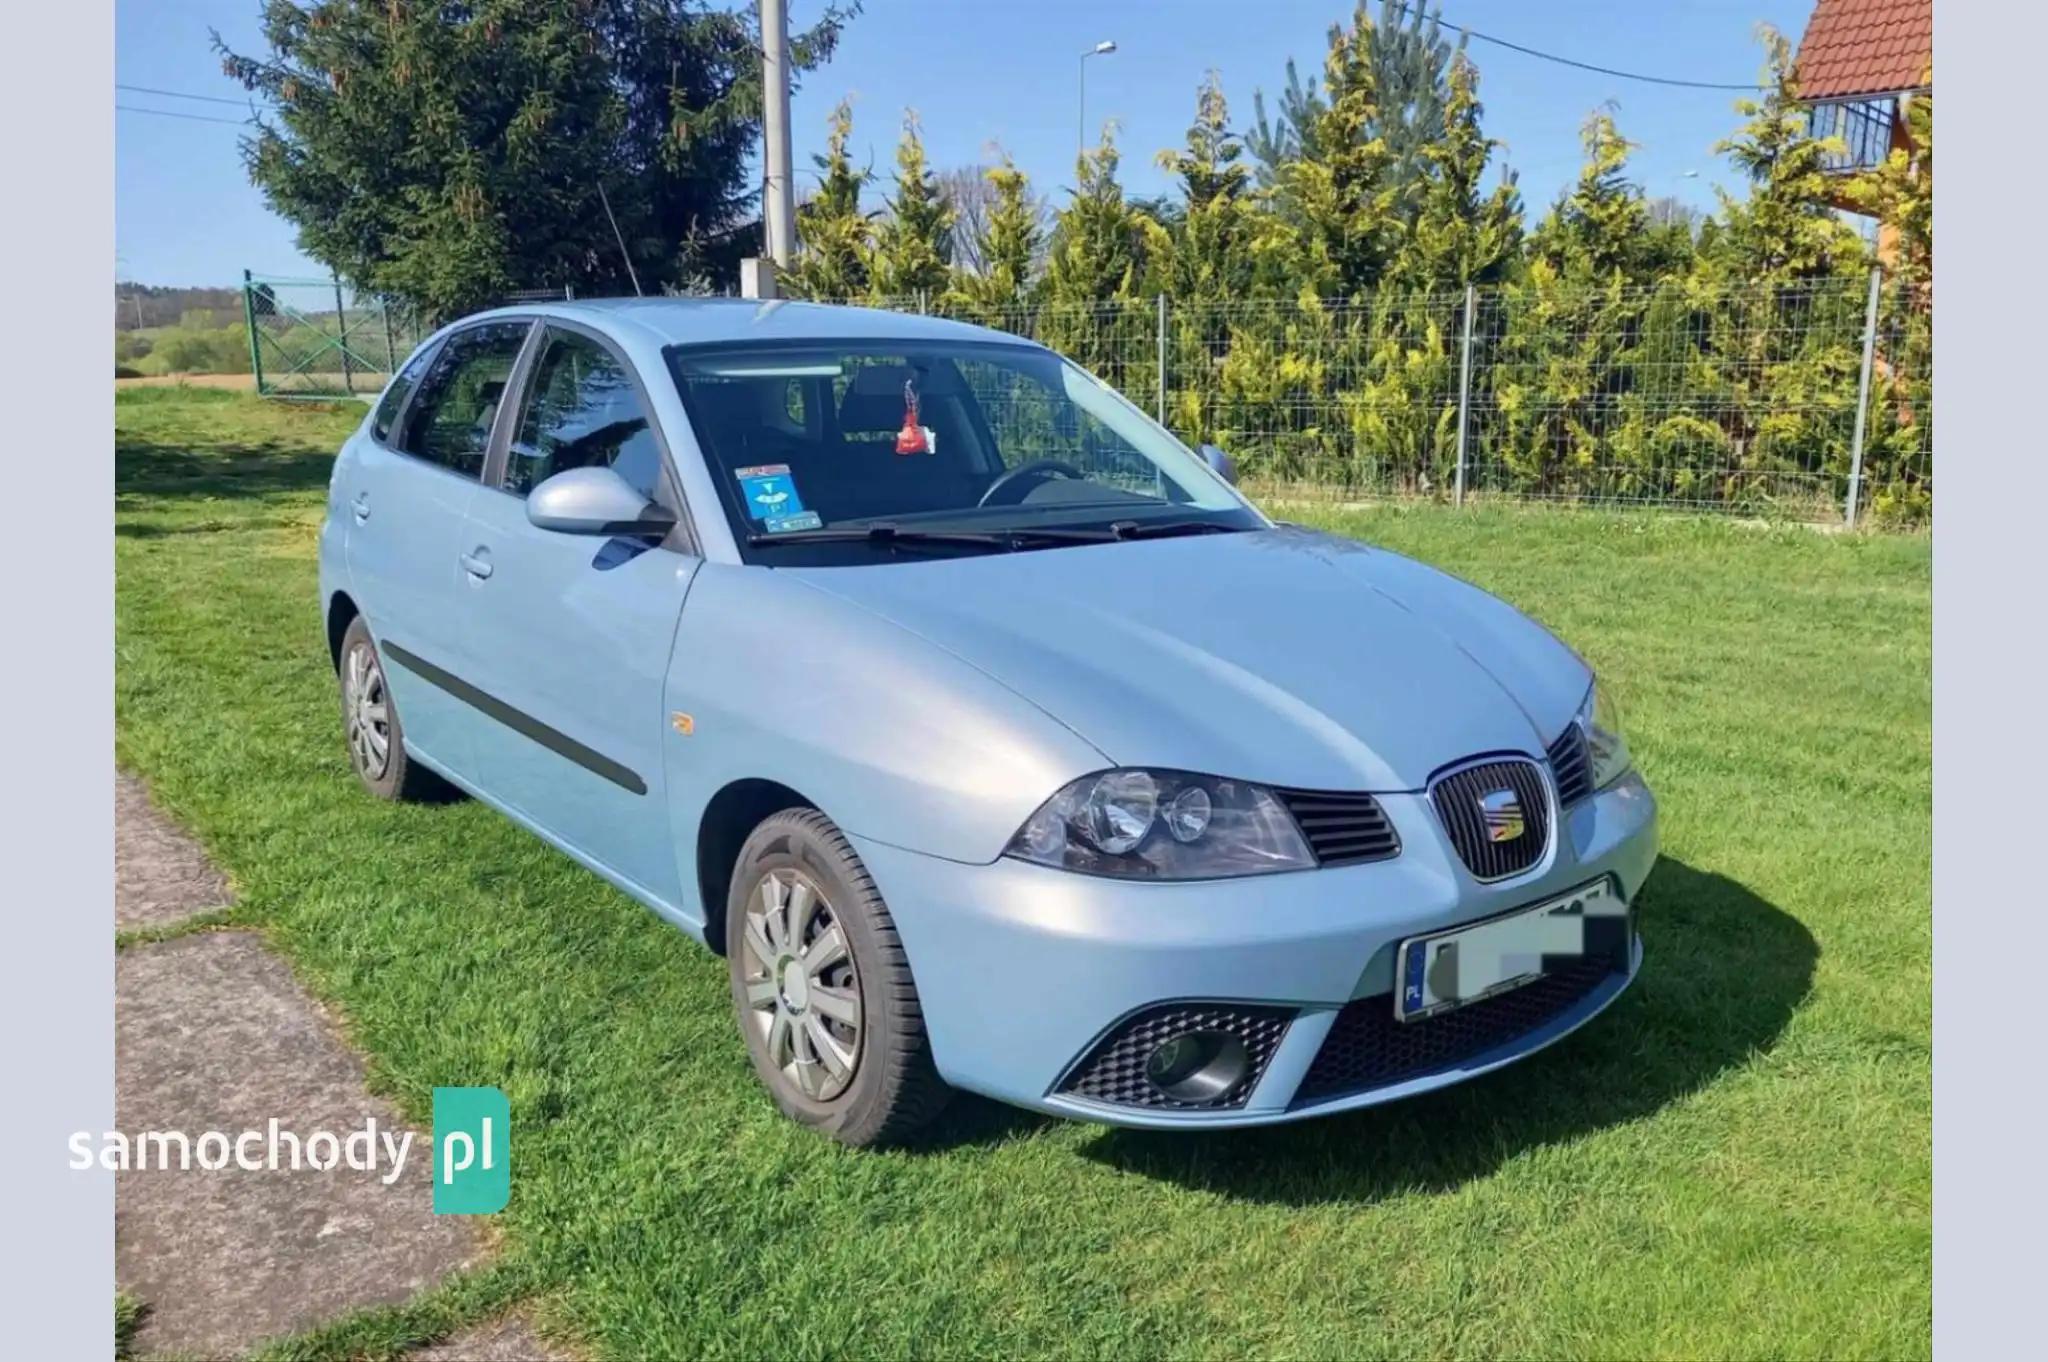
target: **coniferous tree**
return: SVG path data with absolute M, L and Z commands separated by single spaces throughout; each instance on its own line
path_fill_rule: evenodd
M 1177 177 L 1183 208 L 1165 256 L 1160 280 L 1175 301 L 1212 302 L 1242 299 L 1250 287 L 1252 268 L 1251 243 L 1254 205 L 1250 196 L 1250 170 L 1240 162 L 1245 150 L 1242 141 L 1228 126 L 1228 106 L 1216 72 L 1211 71 L 1198 91 L 1196 116 L 1182 150 L 1161 152 L 1157 163 Z
M 1490 193 L 1483 190 L 1483 178 L 1496 143 L 1482 133 L 1477 69 L 1461 52 L 1452 63 L 1443 115 L 1444 137 L 1422 149 L 1428 168 L 1422 184 L 1418 213 L 1397 271 L 1404 286 L 1428 292 L 1499 283 L 1507 276 L 1521 249 L 1522 213 L 1519 192 L 1512 177 L 1506 175 Z
M 1836 215 L 1827 158 L 1842 151 L 1839 141 L 1812 137 L 1806 109 L 1798 100 L 1793 80 L 1791 44 L 1781 34 L 1764 24 L 1758 31 L 1766 52 L 1763 98 L 1738 100 L 1736 108 L 1747 120 L 1735 134 L 1717 145 L 1752 182 L 1744 200 L 1721 193 L 1723 221 L 1714 262 L 1728 279 L 1753 282 L 1782 282 L 1859 271 L 1867 261 L 1858 234 Z
M 1299 291 L 1330 299 L 1357 299 L 1377 285 L 1399 249 L 1404 228 L 1400 216 L 1401 190 L 1392 177 L 1389 144 L 1376 130 L 1380 115 L 1377 75 L 1371 60 L 1372 21 L 1362 0 L 1348 29 L 1340 25 L 1331 29 L 1323 83 L 1326 101 L 1313 122 L 1316 157 L 1291 160 L 1282 166 L 1274 199 L 1280 211 L 1271 226 L 1291 236 L 1293 249 L 1285 270 Z
M 979 273 L 956 272 L 954 289 L 974 316 L 997 322 L 1029 301 L 1035 292 L 1033 275 L 1042 242 L 1040 207 L 1030 191 L 1028 178 L 1006 154 L 999 164 L 983 172 L 992 191 L 981 229 L 975 240 L 975 254 L 983 264 Z
M 1168 239 L 1156 275 L 1171 300 L 1171 423 L 1185 438 L 1207 440 L 1214 431 L 1216 411 L 1215 367 L 1231 343 L 1233 305 L 1244 301 L 1253 289 L 1255 266 L 1253 250 L 1257 213 L 1242 141 L 1229 127 L 1229 109 L 1217 73 L 1211 70 L 1198 92 L 1196 114 L 1182 150 L 1160 152 L 1159 165 L 1175 174 L 1184 208 Z
M 1144 302 L 1149 271 L 1165 251 L 1166 229 L 1127 201 L 1117 174 L 1120 159 L 1112 125 L 1106 123 L 1098 147 L 1077 157 L 1077 182 L 1067 205 L 1055 217 L 1045 268 L 1043 339 L 1098 374 L 1122 376 L 1140 361 L 1156 375 L 1149 342 L 1154 328 Z
M 916 113 L 907 110 L 897 154 L 896 193 L 888 204 L 888 215 L 877 230 L 871 284 L 877 299 L 924 300 L 940 295 L 950 281 L 953 210 L 928 168 Z
M 1418 180 L 1426 171 L 1425 150 L 1441 138 L 1449 93 L 1448 72 L 1455 49 L 1442 35 L 1439 13 L 1425 5 L 1410 6 L 1393 0 L 1381 0 L 1380 20 L 1372 30 L 1368 51 L 1381 94 L 1379 112 L 1370 131 L 1386 141 L 1391 159 L 1390 177 L 1403 185 Z M 1315 159 L 1323 154 L 1317 123 L 1328 104 L 1314 75 L 1304 82 L 1290 57 L 1276 118 L 1268 120 L 1261 91 L 1254 93 L 1254 124 L 1244 140 L 1255 161 L 1257 183 L 1269 188 L 1278 183 L 1280 167 L 1293 159 Z
M 796 208 L 796 226 L 801 250 L 781 283 L 792 296 L 829 301 L 844 301 L 868 294 L 874 246 L 874 224 L 860 206 L 861 191 L 871 177 L 868 171 L 854 167 L 847 149 L 852 117 L 850 103 L 842 99 L 831 114 L 826 152 L 812 157 L 821 174 L 818 190 Z
M 1581 285 L 1636 279 L 1644 262 L 1647 209 L 1640 187 L 1627 177 L 1627 163 L 1632 144 L 1621 136 L 1609 111 L 1591 113 L 1582 127 L 1581 138 L 1587 159 L 1573 188 L 1561 195 L 1531 237 L 1531 257 L 1549 268 L 1559 280 Z
M 604 207 L 607 200 L 643 286 L 678 285 L 701 273 L 729 275 L 750 241 L 738 241 L 757 201 L 747 162 L 760 134 L 759 36 L 753 13 L 693 0 L 507 0 L 459 22 L 434 5 L 396 5 L 377 0 L 266 0 L 261 9 L 264 52 L 221 51 L 225 71 L 270 104 L 243 150 L 249 174 L 274 210 L 297 226 L 300 247 L 360 289 L 397 296 L 438 317 L 490 303 L 509 289 L 572 286 L 584 292 L 625 291 L 628 274 Z M 834 5 L 792 44 L 792 64 L 801 72 L 829 58 L 847 11 Z

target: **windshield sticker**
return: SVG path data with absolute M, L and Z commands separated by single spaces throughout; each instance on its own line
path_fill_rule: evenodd
M 776 464 L 736 469 L 735 473 L 750 519 L 766 522 L 795 518 L 805 514 L 805 509 L 786 464 Z
M 770 534 L 774 534 L 822 528 L 822 521 L 817 512 L 807 511 L 797 515 L 769 517 L 764 522 L 764 530 Z

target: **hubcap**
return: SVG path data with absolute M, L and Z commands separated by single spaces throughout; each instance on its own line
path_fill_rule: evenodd
M 779 868 L 763 876 L 747 903 L 741 964 L 748 1020 L 771 1062 L 807 1099 L 827 1102 L 841 1094 L 853 1078 L 859 1058 L 863 1009 L 859 978 L 835 912 L 818 885 L 797 869 Z
M 376 780 L 384 776 L 390 764 L 390 715 L 384 675 L 374 650 L 367 642 L 359 642 L 348 653 L 343 665 L 343 703 L 348 743 L 354 764 L 367 779 Z

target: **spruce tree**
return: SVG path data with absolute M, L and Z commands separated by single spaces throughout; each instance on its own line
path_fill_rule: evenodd
M 860 207 L 860 194 L 871 174 L 854 168 L 847 150 L 852 118 L 850 103 L 843 99 L 832 112 L 826 152 L 812 157 L 821 174 L 818 190 L 796 208 L 796 226 L 801 250 L 782 281 L 784 289 L 793 296 L 825 301 L 844 301 L 868 295 L 873 253 L 873 223 Z
M 1439 13 L 1428 6 L 1381 0 L 1380 18 L 1369 41 L 1369 55 L 1382 96 L 1371 134 L 1385 139 L 1391 156 L 1390 177 L 1403 184 L 1418 181 L 1427 169 L 1426 150 L 1443 136 L 1450 64 L 1456 49 L 1443 37 Z M 1279 183 L 1281 166 L 1295 159 L 1315 159 L 1323 154 L 1317 125 L 1327 102 L 1315 76 L 1304 82 L 1290 57 L 1276 118 L 1268 119 L 1262 92 L 1254 92 L 1254 124 L 1244 140 L 1255 161 L 1257 184 L 1269 188 Z
M 678 286 L 703 273 L 728 280 L 755 238 L 744 230 L 759 204 L 748 161 L 760 134 L 760 45 L 754 12 L 689 0 L 506 0 L 483 7 L 401 4 L 378 0 L 266 0 L 261 6 L 262 51 L 220 50 L 225 70 L 269 105 L 243 149 L 249 175 L 274 210 L 297 226 L 300 247 L 361 290 L 397 296 L 435 317 L 488 305 L 510 289 L 574 286 L 582 293 L 625 291 L 630 285 L 611 218 L 644 287 Z M 792 66 L 806 71 L 828 58 L 849 10 L 835 5 L 792 42 Z
M 907 110 L 897 154 L 896 192 L 888 205 L 888 215 L 877 230 L 871 282 L 873 293 L 879 300 L 922 301 L 938 297 L 950 281 L 952 209 L 928 168 L 916 112 Z

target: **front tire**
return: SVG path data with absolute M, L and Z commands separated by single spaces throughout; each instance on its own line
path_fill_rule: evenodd
M 937 1115 L 950 1091 L 936 1072 L 909 963 L 886 906 L 852 847 L 832 822 L 814 809 L 787 809 L 757 826 L 740 851 L 728 896 L 725 931 L 733 997 L 739 1025 L 757 1073 L 785 1115 L 859 1148 L 902 1142 Z
M 411 761 L 404 748 L 403 729 L 395 700 L 388 689 L 381 658 L 364 618 L 358 614 L 349 624 L 340 646 L 338 676 L 344 728 L 352 768 L 365 787 L 378 798 L 394 801 L 436 800 L 447 797 L 450 788 L 433 772 Z

